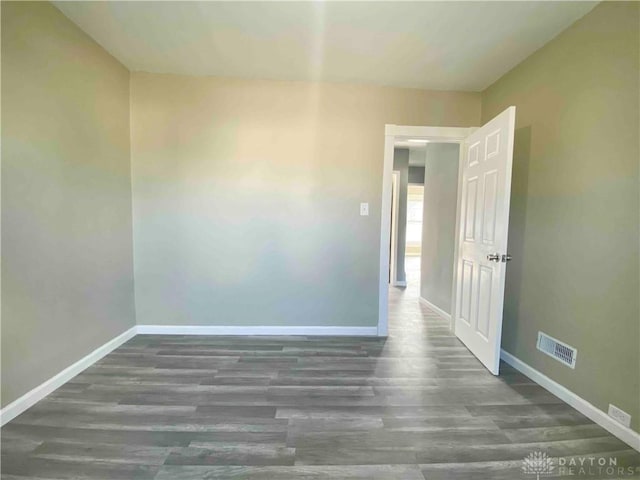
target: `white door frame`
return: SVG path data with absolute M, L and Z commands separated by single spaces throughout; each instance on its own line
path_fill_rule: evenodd
M 397 139 L 418 138 L 440 143 L 456 143 L 460 144 L 477 128 L 403 126 L 389 124 L 385 126 L 385 141 L 381 201 L 380 265 L 379 274 L 379 311 L 377 331 L 378 335 L 385 338 L 388 334 L 388 298 L 389 284 L 388 279 L 390 263 L 389 255 L 390 251 L 389 243 L 391 231 L 391 192 L 394 150 L 394 146 Z M 458 188 L 458 194 L 456 210 L 456 227 L 455 238 L 458 238 L 458 229 L 460 210 L 460 192 L 461 170 L 459 165 Z M 457 264 L 458 256 L 458 247 L 456 242 L 453 267 Z M 452 287 L 452 307 L 455 301 L 455 277 Z M 460 148 L 460 156 L 459 163 L 462 156 L 463 148 Z
M 394 170 L 392 173 L 392 207 L 393 213 L 391 216 L 391 227 L 390 250 L 390 274 L 389 283 L 393 286 L 398 286 L 397 275 L 397 257 L 398 225 L 399 203 L 399 180 L 400 172 Z

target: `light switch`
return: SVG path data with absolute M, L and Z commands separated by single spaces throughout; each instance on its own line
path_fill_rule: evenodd
M 368 216 L 369 214 L 369 204 L 367 203 L 361 203 L 360 206 L 360 215 L 363 216 Z

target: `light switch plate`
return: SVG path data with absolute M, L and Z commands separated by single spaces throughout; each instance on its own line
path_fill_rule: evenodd
M 367 203 L 361 203 L 360 206 L 360 215 L 363 216 L 368 216 L 369 214 L 369 204 Z

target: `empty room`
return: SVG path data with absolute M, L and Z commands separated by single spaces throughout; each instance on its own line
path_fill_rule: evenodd
M 600 479 L 640 479 L 640 2 L 526 1 L 502 2 L 286 1 L 1 1 L 1 402 L 0 419 L 1 479 L 307 480 Z

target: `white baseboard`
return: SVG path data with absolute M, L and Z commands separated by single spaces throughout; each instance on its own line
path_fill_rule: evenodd
M 640 433 L 637 432 L 615 421 L 604 412 L 566 388 L 532 367 L 505 351 L 501 349 L 501 359 L 526 376 L 577 410 L 621 440 L 629 445 L 636 450 L 640 451 Z
M 187 325 L 183 326 L 177 325 L 137 325 L 137 334 L 194 335 L 235 335 L 239 336 L 246 335 L 258 336 L 260 335 L 283 336 L 294 336 L 298 335 L 313 336 L 377 336 L 377 326 L 365 327 L 317 326 L 191 326 Z
M 435 305 L 424 298 L 424 297 L 420 296 L 420 302 L 422 303 L 431 309 L 440 316 L 446 320 L 450 322 L 451 320 L 451 315 Z
M 393 282 L 392 286 L 397 287 L 406 287 L 408 282 L 404 281 L 397 280 Z
M 45 397 L 115 349 L 136 335 L 136 327 L 133 327 L 103 345 L 43 383 L 33 389 L 0 410 L 0 425 L 4 425 L 11 420 Z

